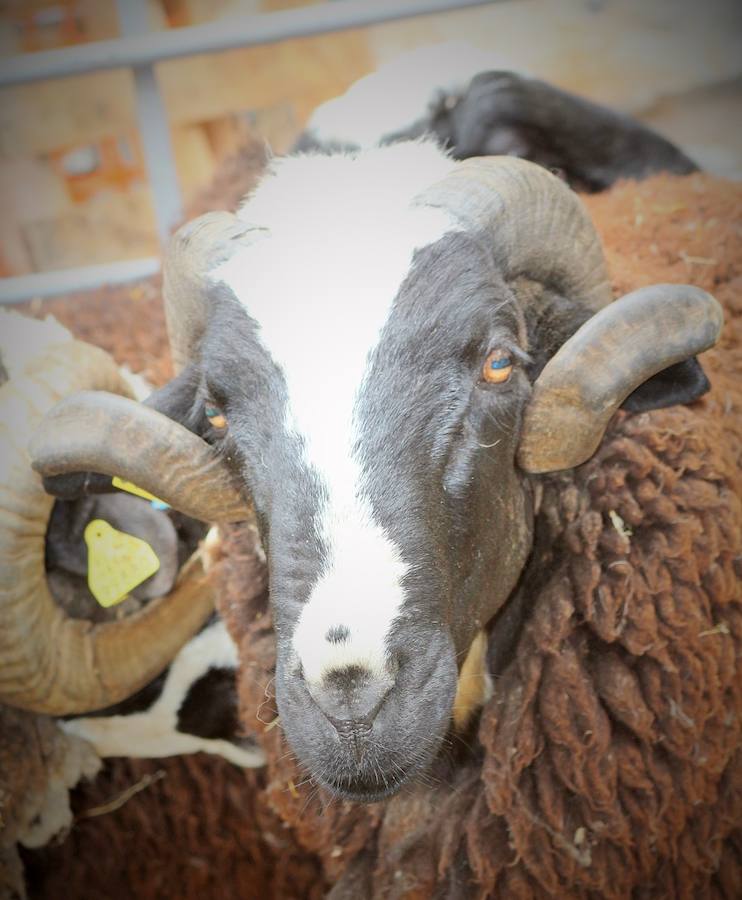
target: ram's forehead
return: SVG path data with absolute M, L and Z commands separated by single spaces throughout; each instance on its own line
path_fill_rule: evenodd
M 450 170 L 452 162 L 434 145 L 426 142 L 377 148 L 354 155 L 297 156 L 275 161 L 271 171 L 240 212 L 260 228 L 256 242 L 242 248 L 216 271 L 257 324 L 258 337 L 285 377 L 292 424 L 307 442 L 308 456 L 320 471 L 338 464 L 338 452 L 348 457 L 353 401 L 364 376 L 368 356 L 376 345 L 399 290 L 413 266 L 415 251 L 431 244 L 456 227 L 444 211 L 412 202 L 423 190 Z
M 424 139 L 414 142 L 404 142 L 347 154 L 302 154 L 273 160 L 266 174 L 238 211 L 238 216 L 248 222 L 275 232 L 303 228 L 318 223 L 324 224 L 349 215 L 389 217 L 399 210 L 405 210 L 415 197 L 431 184 L 447 174 L 455 163 L 431 140 Z

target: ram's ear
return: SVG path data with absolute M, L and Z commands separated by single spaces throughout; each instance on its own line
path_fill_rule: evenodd
M 528 349 L 530 360 L 527 371 L 531 381 L 536 381 L 547 364 L 560 350 L 563 345 L 594 315 L 594 310 L 588 309 L 584 304 L 550 290 L 544 290 L 539 293 L 537 302 L 526 302 L 524 306 L 524 314 L 528 340 Z
M 635 411 L 695 400 L 709 385 L 693 356 L 715 344 L 721 330 L 724 315 L 714 298 L 697 288 L 681 285 L 656 285 L 630 293 L 599 311 L 574 333 L 543 368 L 534 385 L 532 397 L 525 412 L 517 460 L 524 470 L 534 473 L 566 469 L 583 463 L 597 448 L 611 416 L 623 404 Z
M 548 362 L 560 349 L 593 315 L 592 311 L 586 310 L 584 306 L 556 293 L 545 291 L 541 294 L 539 303 L 531 306 L 525 313 L 529 335 L 531 363 L 529 367 L 529 376 L 535 381 Z M 633 412 L 640 412 L 693 402 L 709 390 L 710 384 L 699 361 L 694 357 L 680 361 L 661 370 L 636 387 L 620 405 L 622 409 Z
M 621 404 L 621 408 L 633 412 L 641 412 L 679 404 L 690 403 L 704 395 L 710 388 L 710 383 L 696 356 L 674 364 L 662 370 L 637 387 Z

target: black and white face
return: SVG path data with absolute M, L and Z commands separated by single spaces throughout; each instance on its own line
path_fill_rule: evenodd
M 437 173 L 407 173 L 406 190 L 369 191 L 374 176 L 384 183 L 371 155 L 367 174 L 348 158 L 326 159 L 336 186 L 332 204 L 323 194 L 321 182 L 304 179 L 301 159 L 285 163 L 282 185 L 298 202 L 288 210 L 270 196 L 271 181 L 248 203 L 251 220 L 266 223 L 266 233 L 219 270 L 198 368 L 198 398 L 193 412 L 203 431 L 237 467 L 255 503 L 268 557 L 277 646 L 276 693 L 282 725 L 294 751 L 316 779 L 341 796 L 368 801 L 390 794 L 433 758 L 449 726 L 459 666 L 474 634 L 510 593 L 529 548 L 531 515 L 527 488 L 514 463 L 521 412 L 530 391 L 525 371 L 524 325 L 512 294 L 493 269 L 485 241 L 463 234 L 441 210 L 412 205 L 409 200 Z M 312 176 L 322 167 L 322 158 L 313 160 Z

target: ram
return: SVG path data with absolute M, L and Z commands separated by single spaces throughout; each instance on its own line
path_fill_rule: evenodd
M 612 303 L 600 242 L 579 200 L 564 183 L 539 166 L 518 159 L 496 157 L 455 163 L 435 145 L 426 141 L 392 144 L 355 154 L 301 156 L 278 160 L 236 216 L 212 213 L 182 228 L 174 242 L 166 268 L 165 297 L 178 377 L 145 407 L 98 393 L 59 404 L 32 445 L 35 467 L 52 481 L 85 469 L 120 474 L 188 513 L 198 499 L 203 519 L 237 518 L 251 497 L 267 555 L 277 645 L 276 694 L 283 728 L 291 746 L 316 780 L 341 796 L 369 802 L 392 794 L 436 757 L 454 713 L 466 719 L 456 681 L 494 616 L 510 633 L 528 608 L 524 569 L 531 553 L 541 474 L 576 467 L 594 454 L 611 415 L 622 405 L 634 412 L 696 399 L 709 385 L 692 355 L 714 344 L 721 325 L 721 309 L 706 292 L 679 284 L 648 287 Z M 106 436 L 127 420 L 126 459 L 106 446 Z M 153 465 L 166 445 L 169 459 Z

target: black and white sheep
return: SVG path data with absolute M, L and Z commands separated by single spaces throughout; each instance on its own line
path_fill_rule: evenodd
M 601 191 L 621 178 L 643 178 L 660 171 L 686 175 L 698 168 L 678 147 L 634 119 L 509 67 L 507 60 L 462 42 L 449 42 L 405 52 L 351 85 L 344 94 L 321 105 L 314 111 L 294 149 L 355 149 L 430 135 L 456 159 L 502 154 L 524 158 L 558 171 L 575 188 L 590 191 Z
M 74 717 L 58 722 L 63 732 L 86 740 L 101 758 L 115 756 L 155 758 L 200 752 L 216 754 L 242 767 L 258 767 L 264 764 L 264 754 L 244 731 L 239 721 L 237 711 L 236 672 L 238 664 L 237 650 L 221 619 L 215 617 L 182 648 L 163 674 L 119 705 L 85 716 Z
M 204 519 L 244 517 L 233 479 L 253 501 L 267 557 L 277 644 L 276 693 L 283 728 L 295 752 L 318 781 L 343 797 L 368 801 L 392 794 L 436 755 L 457 704 L 457 678 L 482 642 L 476 638 L 497 613 L 504 646 L 523 610 L 507 605 L 531 550 L 533 515 L 539 501 L 539 473 L 577 466 L 593 453 L 612 413 L 623 403 L 635 411 L 690 400 L 707 390 L 707 381 L 692 356 L 714 343 L 722 322 L 719 306 L 703 291 L 679 285 L 652 287 L 612 302 L 599 240 L 579 200 L 564 183 L 540 167 L 518 159 L 496 158 L 456 163 L 431 142 L 401 142 L 357 153 L 305 155 L 278 160 L 235 216 L 212 213 L 184 227 L 175 238 L 166 267 L 165 296 L 178 377 L 144 407 L 100 395 L 77 398 L 58 406 L 31 447 L 35 465 L 52 489 L 81 469 L 125 476 L 187 513 L 198 507 Z M 125 418 L 129 430 L 128 455 L 112 458 L 104 436 Z M 165 445 L 171 456 L 154 472 L 151 462 Z M 174 483 L 173 465 L 193 476 Z

